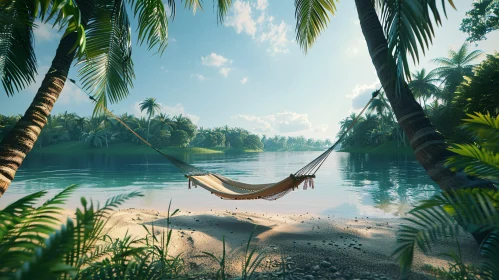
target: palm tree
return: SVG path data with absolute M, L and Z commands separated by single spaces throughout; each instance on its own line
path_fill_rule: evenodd
M 436 78 L 435 72 L 427 73 L 424 68 L 419 71 L 415 71 L 412 75 L 412 80 L 408 84 L 409 87 L 414 95 L 415 98 L 419 98 L 419 102 L 425 109 L 426 105 L 426 101 L 431 97 L 439 93 L 439 87 L 435 84 L 440 80 Z
M 150 124 L 152 116 L 153 117 L 158 113 L 159 113 L 161 109 L 161 105 L 156 101 L 156 98 L 146 98 L 145 100 L 140 103 L 140 108 L 141 112 L 146 111 L 148 117 L 147 136 L 147 141 L 149 140 Z
M 461 174 L 452 172 L 442 164 L 451 153 L 446 148 L 446 144 L 442 135 L 437 132 L 435 128 L 426 116 L 421 106 L 415 99 L 405 80 L 409 77 L 410 72 L 408 60 L 409 54 L 415 61 L 419 61 L 419 50 L 427 48 L 428 39 L 433 37 L 433 23 L 441 24 L 441 15 L 436 0 L 419 1 L 387 0 L 355 0 L 356 7 L 361 27 L 371 59 L 386 95 L 399 124 L 406 134 L 417 159 L 436 183 L 443 189 L 449 189 L 466 187 L 471 185 L 478 187 L 495 188 L 492 184 L 483 180 L 470 179 Z M 295 14 L 297 19 L 296 30 L 296 40 L 306 53 L 325 29 L 332 15 L 336 12 L 338 0 L 295 0 L 296 9 Z M 453 5 L 452 0 L 442 3 L 445 8 L 447 2 Z M 377 8 L 380 12 L 378 17 Z
M 131 54 L 131 31 L 128 11 L 132 12 L 136 19 L 138 40 L 139 44 L 146 43 L 149 49 L 156 48 L 159 54 L 163 53 L 168 43 L 168 18 L 163 0 L 133 0 L 129 1 L 113 0 L 58 0 L 44 1 L 40 0 L 28 1 L 3 1 L 0 5 L 2 16 L 0 20 L 0 57 L 8 59 L 0 59 L 0 75 L 4 88 L 9 96 L 25 88 L 34 81 L 36 70 L 36 59 L 33 47 L 33 38 L 32 31 L 36 14 L 45 20 L 56 19 L 55 23 L 66 29 L 65 33 L 60 42 L 51 65 L 41 84 L 31 104 L 21 119 L 9 133 L 0 141 L 0 197 L 5 192 L 27 154 L 31 151 L 46 122 L 49 115 L 63 88 L 74 60 L 80 65 L 79 74 L 84 89 L 88 91 L 96 103 L 94 114 L 101 113 L 109 101 L 113 103 L 121 100 L 128 96 L 134 75 Z M 232 2 L 231 0 L 216 0 L 219 23 L 223 20 Z M 200 1 L 185 1 L 189 9 L 200 8 Z M 170 0 L 165 2 L 172 12 L 171 17 L 175 16 L 175 0 Z
M 445 86 L 445 90 L 441 98 L 448 104 L 451 101 L 456 89 L 464 80 L 464 76 L 473 76 L 473 70 L 474 64 L 469 64 L 483 54 L 481 50 L 475 50 L 469 53 L 469 47 L 467 43 L 464 43 L 458 51 L 450 50 L 448 57 L 442 57 L 431 60 L 439 65 L 439 67 L 433 70 L 431 74 L 440 78 Z
M 79 141 L 80 141 L 83 134 L 83 131 L 85 127 L 89 122 L 87 118 L 85 117 L 78 117 L 78 115 L 75 119 L 75 126 L 80 129 Z

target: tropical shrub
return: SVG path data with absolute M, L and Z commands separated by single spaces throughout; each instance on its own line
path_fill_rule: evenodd
M 479 65 L 475 67 L 474 71 L 475 75 L 471 78 L 467 78 L 465 82 L 458 87 L 453 104 L 458 110 L 467 113 L 478 112 L 485 113 L 489 113 L 496 117 L 499 113 L 499 54 L 487 55 L 487 58 Z
M 169 228 L 170 217 L 176 214 L 178 210 L 168 215 L 167 233 L 163 232 L 159 240 L 154 231 L 150 231 L 145 227 L 148 233 L 145 238 L 133 238 L 127 234 L 122 238 L 113 239 L 105 233 L 105 227 L 112 210 L 131 198 L 143 196 L 137 192 L 116 196 L 107 200 L 102 207 L 82 198 L 81 202 L 82 206 L 75 211 L 75 219 L 68 218 L 61 224 L 61 206 L 69 196 L 77 187 L 73 184 L 40 206 L 35 206 L 46 193 L 42 191 L 23 197 L 0 211 L 0 279 L 163 279 L 175 276 L 183 271 L 183 263 L 180 257 L 169 257 L 168 251 L 171 235 Z
M 488 190 L 480 189 L 462 189 L 443 192 L 423 201 L 416 207 L 409 212 L 408 217 L 404 219 L 406 223 L 400 226 L 397 235 L 397 247 L 393 254 L 398 259 L 404 278 L 408 275 L 413 261 L 413 257 L 416 246 L 425 253 L 429 252 L 438 241 L 444 239 L 455 240 L 459 252 L 446 254 L 454 259 L 455 263 L 451 265 L 451 270 L 443 274 L 450 279 L 475 279 L 478 273 L 481 279 L 499 279 L 499 191 L 495 189 Z M 478 178 L 487 179 L 497 183 L 499 179 L 499 116 L 494 118 L 489 114 L 485 115 L 477 113 L 464 120 L 463 128 L 469 133 L 474 142 L 465 144 L 455 144 L 449 149 L 456 154 L 447 160 L 448 166 L 455 171 L 463 171 Z M 485 236 L 479 250 L 480 254 L 483 258 L 478 270 L 468 267 L 462 263 L 460 255 L 459 245 L 457 237 L 463 230 L 467 232 Z M 438 274 L 442 277 L 442 269 Z

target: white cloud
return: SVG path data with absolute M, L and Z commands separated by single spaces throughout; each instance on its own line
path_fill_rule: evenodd
M 272 127 L 270 123 L 266 120 L 263 119 L 263 118 L 251 115 L 237 114 L 239 115 L 232 116 L 232 118 L 241 120 L 245 121 L 254 125 L 253 130 L 258 133 L 265 133 L 270 132 L 272 131 Z
M 259 133 L 276 133 L 285 134 L 302 132 L 309 131 L 323 131 L 327 129 L 327 125 L 320 125 L 314 128 L 308 118 L 308 114 L 302 114 L 286 111 L 285 112 L 273 114 L 265 116 L 259 116 L 239 114 L 231 117 L 234 119 L 241 120 L 254 127 L 250 128 Z
M 221 67 L 226 65 L 227 64 L 231 64 L 232 62 L 232 60 L 228 60 L 228 59 L 222 56 L 215 53 L 210 53 L 212 54 L 205 56 L 207 57 L 201 57 L 201 62 L 203 65 L 217 67 Z
M 47 23 L 36 22 L 37 26 L 34 30 L 35 42 L 46 42 L 51 41 L 58 38 L 59 37 L 57 31 L 58 29 L 56 25 L 56 27 L 52 27 L 52 25 Z
M 256 31 L 256 24 L 252 17 L 252 11 L 251 7 L 249 3 L 238 0 L 234 4 L 232 8 L 233 14 L 227 17 L 225 21 L 225 26 L 233 27 L 239 35 L 242 31 L 254 38 Z
M 233 69 L 224 67 L 219 70 L 219 71 L 222 76 L 227 77 L 228 77 L 229 73 L 229 72 Z
M 264 43 L 268 44 L 267 51 L 272 55 L 289 52 L 288 45 L 291 41 L 288 37 L 288 31 L 290 30 L 290 26 L 283 21 L 279 24 L 274 24 L 274 18 L 272 15 L 266 16 L 265 12 L 268 6 L 268 0 L 259 0 L 253 6 L 256 10 L 261 12 L 255 21 L 253 17 L 252 4 L 251 6 L 247 1 L 237 0 L 234 4 L 231 15 L 227 19 L 225 25 L 234 28 L 238 34 L 243 33 L 243 32 L 250 36 L 259 43 Z
M 161 112 L 165 114 L 169 115 L 172 117 L 177 115 L 181 115 L 184 117 L 188 118 L 195 124 L 199 121 L 200 117 L 196 115 L 190 114 L 186 112 L 184 106 L 180 103 L 179 103 L 174 106 L 163 105 L 162 103 L 158 103 L 161 107 Z M 138 117 L 146 117 L 146 111 L 142 112 L 140 109 L 140 102 L 136 102 L 132 107 L 132 114 Z
M 351 95 L 347 95 L 347 97 L 351 98 L 352 102 L 352 108 L 353 110 L 357 110 L 363 108 L 367 102 L 368 102 L 372 95 L 372 92 L 379 88 L 381 86 L 380 85 L 379 81 L 375 81 L 374 83 L 370 84 L 363 84 L 361 85 L 357 84 L 353 90 Z
M 172 42 L 177 42 L 177 39 L 175 38 L 170 38 L 169 41 Z
M 263 32 L 260 37 L 260 41 L 264 42 L 268 41 L 270 45 L 268 49 L 269 52 L 274 55 L 278 53 L 289 53 L 288 44 L 291 41 L 287 38 L 287 34 L 289 27 L 283 20 L 278 26 L 269 21 L 269 28 L 267 32 Z
M 91 100 L 89 98 L 83 91 L 68 80 L 65 84 L 65 85 L 58 99 L 58 103 L 61 104 L 69 104 L 73 105 L 81 103 L 91 103 Z
M 257 4 L 256 9 L 259 10 L 266 10 L 266 9 L 268 6 L 268 1 L 266 0 L 257 0 Z
M 329 130 L 329 125 L 325 124 L 321 124 L 314 127 L 314 132 L 323 133 L 327 132 L 328 128 Z
M 246 84 L 248 81 L 248 77 L 244 77 L 240 80 L 241 84 Z
M 192 75 L 191 77 L 195 77 L 196 78 L 200 81 L 202 81 L 206 80 L 206 77 L 202 76 L 204 75 L 198 74 L 194 74 L 196 75 Z
M 188 118 L 195 124 L 199 121 L 200 117 L 196 115 L 192 114 L 186 113 L 185 109 L 181 103 L 179 103 L 174 106 L 170 106 L 166 105 L 162 106 L 162 112 L 166 114 L 171 116 L 178 115 L 182 114 L 184 117 Z

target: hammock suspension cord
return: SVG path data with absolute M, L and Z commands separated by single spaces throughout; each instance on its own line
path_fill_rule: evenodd
M 316 173 L 334 149 L 354 126 L 358 121 L 364 112 L 380 92 L 380 88 L 372 93 L 372 97 L 358 115 L 341 135 L 335 143 L 324 152 L 316 158 L 295 173 L 290 175 L 291 177 L 300 179 L 301 178 L 314 178 Z M 146 145 L 150 147 L 163 156 L 179 169 L 186 177 L 207 175 L 211 173 L 198 168 L 163 152 L 155 147 L 131 128 L 121 119 L 106 108 L 106 107 L 102 107 L 106 113 L 114 118 Z M 96 104 L 97 100 L 76 84 L 75 80 L 69 78 L 69 80 L 78 87 Z M 313 189 L 313 182 L 311 186 Z M 306 188 L 307 184 L 303 187 Z

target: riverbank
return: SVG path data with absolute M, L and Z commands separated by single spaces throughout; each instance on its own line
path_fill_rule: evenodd
M 51 145 L 44 147 L 35 147 L 32 152 L 41 154 L 62 155 L 72 155 L 95 154 L 122 155 L 155 155 L 157 152 L 148 146 L 131 143 L 112 143 L 109 147 L 95 148 L 89 147 L 82 142 L 74 141 L 64 142 Z M 172 155 L 199 154 L 226 154 L 243 153 L 262 152 L 263 150 L 240 149 L 230 148 L 212 148 L 190 147 L 185 148 L 179 147 L 170 147 L 160 150 L 163 152 Z
M 374 146 L 351 147 L 341 149 L 337 152 L 363 153 L 370 154 L 388 154 L 392 155 L 397 154 L 401 154 L 414 155 L 414 152 L 410 146 L 402 146 L 404 145 L 399 146 L 395 141 L 389 141 L 391 142 L 384 143 L 378 146 L 372 147 Z
M 396 245 L 395 232 L 401 222 L 400 218 L 384 219 L 374 219 L 366 217 L 360 217 L 353 219 L 338 218 L 333 216 L 319 216 L 306 214 L 298 215 L 260 214 L 241 212 L 236 211 L 182 212 L 171 218 L 172 238 L 169 254 L 175 256 L 181 253 L 186 265 L 186 272 L 190 274 L 206 275 L 215 270 L 218 266 L 202 252 L 210 252 L 217 256 L 222 254 L 222 238 L 224 238 L 227 252 L 227 272 L 233 276 L 240 275 L 242 258 L 246 244 L 251 232 L 254 231 L 254 243 L 260 252 L 265 252 L 266 256 L 259 270 L 266 278 L 276 278 L 284 273 L 292 274 L 286 279 L 353 279 L 357 278 L 368 279 L 399 279 L 399 270 L 396 261 L 390 256 Z M 154 224 L 154 233 L 158 235 L 166 230 L 168 213 L 154 210 L 124 209 L 114 213 L 108 224 L 109 235 L 115 238 L 122 237 L 127 233 L 136 237 L 143 237 L 147 234 L 143 226 L 151 230 Z M 432 250 L 433 254 L 426 256 L 416 250 L 413 275 L 410 279 L 424 279 L 429 278 L 424 269 L 425 263 L 438 267 L 447 267 L 448 261 L 439 254 L 453 248 L 454 242 L 442 242 Z M 477 259 L 477 246 L 471 237 L 461 237 L 463 258 L 467 263 Z

